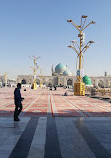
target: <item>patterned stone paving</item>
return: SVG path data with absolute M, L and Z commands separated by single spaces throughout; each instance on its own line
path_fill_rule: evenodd
M 68 91 L 68 96 L 64 96 L 65 90 L 62 88 L 58 88 L 57 91 L 49 91 L 49 89 L 39 89 L 35 90 L 27 89 L 27 91 L 21 90 L 22 95 L 25 99 L 23 103 L 23 111 L 20 115 L 20 122 L 14 122 L 13 119 L 14 105 L 13 96 L 14 88 L 4 88 L 0 90 L 0 158 L 63 158 L 111 158 L 111 104 L 104 101 L 86 97 L 86 96 L 82 97 L 78 96 L 73 96 L 73 92 Z M 51 117 L 55 115 L 57 117 Z
M 87 97 L 88 96 L 74 96 L 72 91 L 67 91 L 68 92 L 68 96 L 64 96 L 64 94 L 66 91 L 66 90 L 62 88 L 57 88 L 57 91 L 51 90 L 53 91 L 49 91 L 49 89 L 42 89 L 38 88 L 37 90 L 28 89 L 27 87 L 27 91 L 24 91 L 24 89 L 21 90 L 22 95 L 25 99 L 23 102 L 23 111 L 21 114 L 21 116 L 46 116 L 50 112 L 52 116 L 73 116 L 82 117 L 80 116 L 87 117 L 99 117 L 106 116 L 110 117 L 111 115 L 111 103 L 109 103 L 105 101 Z M 0 91 L 0 116 L 3 117 L 8 117 L 13 116 L 14 108 L 15 107 L 14 104 L 13 96 L 14 88 L 1 88 Z M 48 108 L 48 104 L 50 104 L 50 111 Z
M 111 117 L 49 117 L 51 116 L 45 117 L 31 117 L 20 117 L 21 121 L 17 122 L 13 122 L 13 118 L 4 117 L 0 117 L 0 158 L 56 158 L 111 158 Z

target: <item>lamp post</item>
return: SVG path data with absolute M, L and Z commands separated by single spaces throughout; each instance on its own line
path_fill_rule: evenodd
M 85 46 L 84 42 L 85 43 L 84 39 L 85 41 L 85 33 L 82 32 L 91 24 L 96 24 L 94 23 L 96 22 L 92 21 L 86 25 L 85 26 L 86 22 L 87 16 L 83 15 L 81 18 L 81 25 L 76 25 L 76 24 L 73 20 L 69 19 L 66 21 L 72 23 L 75 28 L 79 31 L 78 37 L 80 38 L 80 44 L 78 44 L 76 40 L 72 41 L 70 41 L 73 45 L 68 46 L 68 47 L 73 49 L 77 54 L 77 60 L 79 57 L 79 70 L 76 72 L 78 72 L 77 75 L 77 79 L 75 83 L 74 84 L 74 95 L 85 95 L 85 85 L 82 80 L 83 66 L 83 62 L 84 56 L 83 56 L 86 51 L 90 46 L 93 42 L 94 43 L 93 41 L 89 41 Z
M 36 72 L 39 67 L 37 65 L 37 60 L 41 57 L 37 57 L 34 56 L 30 57 L 33 61 L 34 62 L 34 66 L 30 66 L 33 71 L 33 82 L 32 87 L 33 89 L 37 89 L 36 76 Z

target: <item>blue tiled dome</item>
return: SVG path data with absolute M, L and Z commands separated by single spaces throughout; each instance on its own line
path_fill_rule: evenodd
M 63 75 L 66 76 L 72 76 L 72 73 L 68 70 L 67 70 L 63 72 Z
M 62 73 L 67 70 L 66 66 L 64 64 L 60 63 L 55 67 L 55 72 L 58 73 Z

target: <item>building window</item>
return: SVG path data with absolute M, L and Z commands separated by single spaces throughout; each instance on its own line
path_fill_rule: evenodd
M 24 78 L 21 83 L 22 84 L 26 84 L 26 80 Z

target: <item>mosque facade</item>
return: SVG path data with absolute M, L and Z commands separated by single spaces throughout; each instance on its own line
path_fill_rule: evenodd
M 36 79 L 37 84 L 39 85 L 42 80 L 42 84 L 48 86 L 52 85 L 61 86 L 65 86 L 70 85 L 71 87 L 76 79 L 76 77 L 72 76 L 72 73 L 66 68 L 68 67 L 63 64 L 62 63 L 58 64 L 55 68 L 55 71 L 52 66 L 52 75 L 50 76 L 37 76 Z M 19 82 L 23 84 L 32 84 L 33 82 L 33 76 L 29 75 L 18 75 L 17 80 L 17 82 Z
M 5 86 L 5 76 L 0 76 L 0 86 L 1 88 L 4 84 Z
M 53 85 L 60 86 L 73 86 L 75 81 L 76 81 L 76 76 L 72 76 L 74 75 L 68 70 L 67 66 L 61 63 L 59 63 L 55 68 L 55 70 L 52 65 L 52 75 L 50 76 L 37 76 L 36 78 L 36 82 L 39 86 L 40 82 L 42 82 L 42 84 L 48 86 L 52 85 L 53 87 Z M 85 84 L 90 86 L 92 85 L 98 87 L 104 87 L 109 88 L 111 85 L 111 76 L 107 76 L 107 75 L 106 71 L 104 76 L 97 77 L 91 76 L 93 77 L 84 76 L 83 80 L 85 83 Z M 32 84 L 33 82 L 33 76 L 31 75 L 18 75 L 17 79 L 17 83 L 28 84 Z

